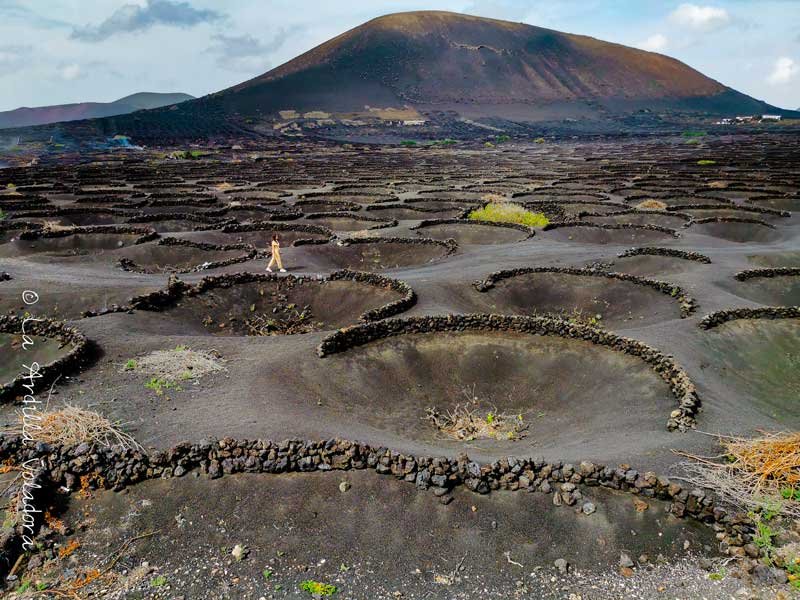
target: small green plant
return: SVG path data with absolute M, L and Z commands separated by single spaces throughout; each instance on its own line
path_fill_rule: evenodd
M 800 557 L 794 557 L 791 561 L 786 561 L 785 568 L 790 585 L 792 587 L 796 590 L 800 590 Z
M 496 145 L 491 142 L 488 141 L 484 143 L 484 146 L 488 148 L 492 148 Z
M 8 183 L 6 186 L 6 187 L 8 190 L 12 190 L 16 188 L 16 185 L 13 183 Z
M 702 159 L 697 161 L 697 164 L 701 166 L 709 166 L 717 164 L 715 160 L 706 159 Z
M 178 159 L 189 160 L 194 160 L 199 158 L 205 154 L 199 150 L 185 150 L 183 151 L 177 151 L 172 154 L 172 156 Z
M 401 141 L 401 146 L 406 147 L 413 147 L 417 145 L 417 142 L 413 140 L 405 140 Z
M 163 575 L 159 575 L 151 580 L 150 583 L 151 587 L 161 587 L 167 584 L 167 578 Z
M 499 135 L 495 137 L 497 143 L 503 143 L 507 142 L 511 140 L 510 136 L 503 134 Z
M 542 137 L 541 137 L 534 139 L 534 143 L 539 144 L 544 144 L 546 140 Z
M 764 552 L 764 561 L 768 566 L 772 566 L 772 557 L 774 549 L 774 539 L 777 533 L 767 522 L 776 515 L 770 511 L 765 511 L 761 513 L 750 512 L 749 515 L 756 525 L 756 533 L 753 537 L 753 543 Z
M 491 412 L 488 412 L 486 416 L 486 421 L 487 425 L 493 425 L 496 419 L 495 415 Z
M 127 360 L 124 366 L 124 370 L 128 371 L 136 369 L 138 365 L 137 361 L 134 359 L 130 359 L 128 360 Z
M 273 572 L 271 570 L 267 569 L 265 569 L 262 573 L 263 576 L 265 580 L 269 580 L 273 576 Z
M 180 386 L 173 382 L 163 378 L 154 377 L 145 383 L 145 388 L 155 391 L 157 395 L 162 395 L 165 390 L 183 391 Z
M 15 591 L 18 593 L 22 593 L 27 591 L 31 588 L 32 582 L 29 580 L 23 580 L 20 585 Z
M 0 210 L 0 221 L 4 220 L 6 217 L 7 216 L 5 212 L 1 209 Z
M 727 574 L 726 570 L 723 568 L 716 572 L 714 572 L 709 574 L 709 579 L 713 581 L 720 581 L 725 578 Z
M 193 376 L 191 372 L 192 371 L 186 371 L 182 372 L 178 378 L 182 381 L 186 381 L 192 379 Z
M 800 502 L 800 489 L 787 487 L 780 489 L 781 497 L 786 500 L 791 500 L 795 501 Z
M 188 346 L 184 345 L 177 345 L 174 350 L 177 352 L 181 352 L 186 351 L 189 349 Z
M 312 595 L 319 596 L 331 596 L 339 592 L 336 586 L 311 580 L 307 580 L 302 582 L 301 582 L 299 586 L 302 591 L 305 591 Z
M 683 137 L 690 138 L 694 138 L 703 137 L 707 135 L 707 131 L 685 131 L 682 133 Z

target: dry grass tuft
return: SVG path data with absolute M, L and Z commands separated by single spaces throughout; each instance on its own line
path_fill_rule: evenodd
M 194 380 L 198 379 L 208 374 L 225 370 L 220 357 L 215 351 L 197 351 L 184 346 L 178 346 L 173 349 L 155 351 L 147 355 L 130 361 L 124 366 L 122 370 L 139 372 L 160 380 L 171 382 Z
M 43 228 L 48 231 L 61 231 L 73 229 L 73 225 L 61 225 L 58 221 L 52 220 L 44 220 L 43 223 Z
M 796 499 L 796 493 L 800 488 L 800 433 L 764 433 L 758 438 L 718 437 L 724 453 L 714 457 L 702 457 L 680 452 L 675 452 L 691 461 L 682 465 L 688 474 L 687 479 L 694 484 L 715 490 L 721 497 L 742 508 L 755 511 L 767 505 L 779 506 L 782 513 L 796 518 L 800 517 L 800 503 Z
M 426 408 L 426 414 L 423 420 L 429 421 L 443 434 L 450 439 L 469 441 L 480 439 L 517 440 L 526 437 L 528 428 L 521 414 L 512 415 L 498 412 L 495 406 L 488 407 L 475 396 L 474 388 L 464 390 L 467 401 L 461 404 L 457 404 L 453 410 L 441 411 L 433 407 Z
M 23 435 L 23 426 L 25 432 L 36 440 L 50 444 L 61 444 L 69 446 L 85 443 L 94 444 L 106 447 L 121 447 L 127 449 L 143 450 L 132 436 L 103 416 L 96 412 L 71 405 L 66 405 L 61 408 L 52 410 L 48 409 L 37 414 L 35 422 L 31 423 L 30 414 L 26 419 L 22 413 L 18 413 L 18 422 L 9 429 L 9 433 Z
M 666 210 L 667 204 L 661 201 L 653 199 L 647 199 L 636 205 L 635 208 L 639 210 L 650 210 L 661 211 Z

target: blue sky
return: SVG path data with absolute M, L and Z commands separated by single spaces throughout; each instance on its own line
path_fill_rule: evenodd
M 718 2 L 554 0 L 449 0 L 423 2 L 408 0 L 85 0 L 0 0 L 0 109 L 92 100 L 107 102 L 137 91 L 183 91 L 197 96 L 216 91 L 265 72 L 324 41 L 377 15 L 410 10 L 448 10 L 516 21 L 594 37 L 668 54 L 736 89 L 785 108 L 800 108 L 800 0 L 726 0 Z

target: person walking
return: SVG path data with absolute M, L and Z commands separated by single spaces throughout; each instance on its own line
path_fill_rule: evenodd
M 283 266 L 280 253 L 280 240 L 278 235 L 274 234 L 272 237 L 271 246 L 271 258 L 266 268 L 266 271 L 271 273 L 273 264 L 277 264 L 280 272 L 285 274 L 286 270 Z

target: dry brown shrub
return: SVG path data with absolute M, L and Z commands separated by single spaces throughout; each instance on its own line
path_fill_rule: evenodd
M 445 436 L 450 439 L 470 441 L 477 439 L 519 440 L 527 436 L 528 426 L 525 422 L 522 414 L 514 414 L 500 413 L 495 406 L 490 406 L 483 402 L 475 396 L 474 385 L 472 389 L 465 389 L 466 402 L 458 404 L 454 409 L 442 411 L 434 407 L 426 407 L 426 415 L 422 419 L 430 422 Z
M 697 485 L 714 490 L 722 498 L 737 506 L 750 510 L 762 508 L 767 504 L 780 507 L 780 513 L 800 518 L 800 502 L 784 496 L 787 491 L 791 497 L 800 487 L 800 432 L 790 433 L 773 433 L 761 432 L 761 436 L 754 438 L 729 437 L 717 436 L 723 451 L 721 455 L 710 457 L 698 456 L 683 452 L 675 452 L 691 461 L 682 465 L 687 474 L 687 480 Z
M 32 422 L 29 414 L 27 418 L 20 412 L 17 423 L 9 428 L 9 433 L 23 435 L 23 430 L 36 440 L 50 444 L 76 445 L 84 442 L 109 447 L 120 447 L 128 449 L 143 449 L 132 436 L 103 416 L 96 412 L 69 405 L 56 409 L 48 409 L 39 413 Z
M 661 201 L 653 199 L 647 199 L 636 205 L 635 208 L 639 210 L 654 210 L 661 211 L 666 210 L 667 204 Z

